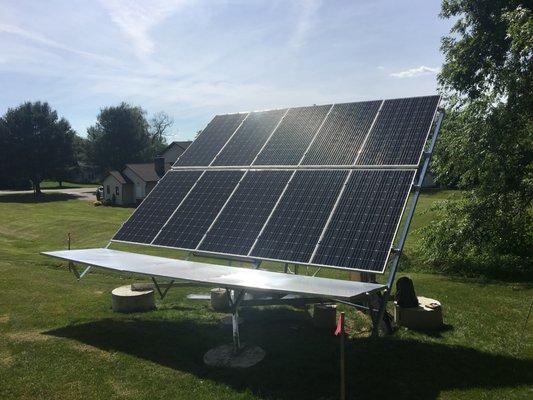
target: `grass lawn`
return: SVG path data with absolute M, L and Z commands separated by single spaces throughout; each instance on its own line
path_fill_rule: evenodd
M 41 184 L 41 189 L 51 190 L 54 189 L 62 189 L 85 188 L 95 188 L 99 186 L 101 185 L 97 183 L 88 183 L 90 184 L 82 183 L 62 182 L 62 186 L 60 188 L 59 183 L 60 182 L 54 181 L 43 181 Z
M 186 294 L 206 291 L 194 287 L 174 288 L 153 313 L 114 314 L 110 308 L 110 290 L 134 279 L 95 271 L 78 283 L 60 262 L 40 256 L 39 251 L 65 248 L 67 232 L 71 232 L 74 247 L 103 246 L 133 209 L 96 206 L 55 193 L 45 195 L 45 201 L 35 203 L 31 195 L 4 196 L 0 198 L 0 399 L 338 399 L 338 339 L 315 331 L 306 312 L 290 308 L 244 309 L 242 313 L 246 321 L 241 331 L 242 340 L 261 345 L 268 354 L 256 367 L 244 370 L 214 369 L 203 365 L 202 356 L 211 347 L 231 341 L 231 332 L 217 324 L 223 315 L 210 311 L 206 303 L 189 301 Z M 423 273 L 408 273 L 414 280 L 418 294 L 436 298 L 443 303 L 447 328 L 441 332 L 414 332 L 401 329 L 394 335 L 375 340 L 367 339 L 368 320 L 351 309 L 346 311 L 351 335 L 347 343 L 349 398 L 367 399 L 533 399 L 533 320 L 523 326 L 533 295 L 533 288 L 523 283 L 495 282 L 486 283 Z M 451 196 L 450 192 L 435 191 L 422 196 L 406 249 L 408 256 L 419 238 L 416 229 L 431 221 L 432 215 L 427 209 L 434 200 Z M 330 276 L 341 276 L 346 273 L 334 272 Z M 144 248 L 146 252 L 162 251 Z

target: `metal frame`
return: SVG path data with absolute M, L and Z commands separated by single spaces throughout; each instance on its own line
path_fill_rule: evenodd
M 390 297 L 398 266 L 419 197 L 421 189 L 440 131 L 445 112 L 441 109 L 436 109 L 434 119 L 438 115 L 431 140 L 427 150 L 423 151 L 419 160 L 419 164 L 413 179 L 417 179 L 417 183 L 412 185 L 404 205 L 403 215 L 411 193 L 412 194 L 409 211 L 402 228 L 397 246 L 388 252 L 393 255 L 385 289 L 381 295 L 367 294 L 371 304 L 367 307 L 363 305 L 336 299 L 327 299 L 332 301 L 362 309 L 372 313 L 373 319 L 372 337 L 379 336 L 379 326 L 385 315 L 386 305 Z M 230 307 L 232 315 L 234 352 L 241 351 L 238 323 L 238 309 L 247 290 L 227 290 L 230 295 Z M 215 253 L 202 251 L 195 249 L 181 249 L 189 251 L 188 260 L 193 253 L 224 256 L 229 259 L 252 262 L 255 269 L 259 268 L 262 261 L 271 259 Z M 294 273 L 289 269 L 289 262 L 285 262 L 285 273 L 298 274 L 298 265 L 318 267 L 312 276 L 316 276 L 322 267 L 346 270 L 353 272 L 359 271 L 366 273 L 371 273 L 376 271 L 343 268 L 309 263 L 302 263 L 294 264 Z M 73 263 L 69 261 L 69 268 L 79 280 L 91 269 L 90 265 L 80 274 Z M 156 280 L 152 277 L 155 287 L 163 299 L 174 282 L 173 280 L 163 293 Z M 290 166 L 285 169 L 317 169 L 312 166 L 301 168 Z M 166 246 L 161 246 L 150 244 L 140 244 L 155 247 L 163 247 L 178 250 L 178 248 Z M 113 242 L 121 242 L 129 244 L 133 243 L 115 240 L 110 240 L 106 248 Z M 405 166 L 395 166 L 395 169 L 412 169 Z M 352 169 L 363 169 L 363 166 L 351 165 Z M 389 169 L 382 166 L 374 166 L 378 169 Z M 332 169 L 325 166 L 320 166 L 320 169 Z M 367 138 L 374 125 L 375 119 L 368 133 Z M 396 234 L 401 222 L 401 217 L 396 230 Z M 384 265 L 383 273 L 389 260 Z M 283 260 L 271 260 L 279 262 L 284 262 Z M 376 118 L 383 104 L 382 102 Z M 68 248 L 70 249 L 70 235 Z M 230 169 L 226 167 L 217 169 Z M 377 304 L 376 308 L 372 303 Z M 426 140 L 429 136 L 430 128 Z M 279 169 L 284 169 L 282 165 Z M 273 169 L 271 165 L 269 169 Z
M 445 112 L 441 109 L 439 112 L 437 121 L 435 125 L 434 132 L 429 146 L 427 150 L 423 152 L 423 163 L 419 172 L 417 184 L 412 186 L 411 192 L 413 195 L 411 202 L 410 208 L 402 229 L 397 247 L 393 251 L 394 255 L 392 260 L 389 274 L 387 280 L 386 287 L 380 300 L 379 311 L 374 317 L 372 335 L 374 337 L 379 335 L 379 325 L 384 317 L 387 303 L 391 293 L 398 266 L 408 233 L 410 225 L 412 221 L 422 186 L 437 139 L 439 135 Z

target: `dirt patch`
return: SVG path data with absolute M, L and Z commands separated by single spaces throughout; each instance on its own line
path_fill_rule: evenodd
M 51 337 L 38 331 L 23 331 L 17 332 L 6 333 L 6 336 L 16 341 L 21 341 L 40 342 L 49 340 Z
M 3 351 L 1 352 L 0 353 L 0 366 L 7 368 L 11 367 L 14 363 L 15 360 L 12 354 L 7 351 Z
M 99 358 L 108 361 L 112 361 L 114 357 L 114 354 L 110 352 L 102 350 L 98 348 L 78 342 L 70 342 L 69 347 L 77 351 L 85 353 Z
M 4 324 L 9 322 L 10 320 L 10 318 L 8 314 L 3 314 L 5 315 L 0 315 L 0 324 Z
M 113 390 L 116 394 L 117 396 L 125 398 L 135 397 L 139 397 L 139 392 L 136 390 L 130 388 L 124 383 L 113 380 L 109 380 L 111 381 L 108 381 Z

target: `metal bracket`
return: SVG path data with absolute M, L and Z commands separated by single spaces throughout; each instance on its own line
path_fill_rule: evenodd
M 165 299 L 164 298 L 167 294 L 169 290 L 172 286 L 174 282 L 174 280 L 171 280 L 167 287 L 166 287 L 164 291 L 162 291 L 160 286 L 154 277 L 151 277 L 152 280 L 157 291 L 160 296 L 161 299 Z
M 78 281 L 80 281 L 88 272 L 91 268 L 91 266 L 88 266 L 80 273 L 74 264 L 75 263 L 69 262 L 68 268 L 70 272 L 72 272 L 75 276 Z

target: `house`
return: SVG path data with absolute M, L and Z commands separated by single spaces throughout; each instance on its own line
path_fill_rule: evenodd
M 165 160 L 165 163 L 169 163 L 174 164 L 178 158 L 192 142 L 190 141 L 175 141 L 170 143 L 165 150 L 161 155 Z
M 172 165 L 188 146 L 192 142 L 171 142 L 167 147 L 160 157 L 156 158 L 153 163 L 136 163 L 126 164 L 124 168 L 119 171 L 115 170 L 110 172 L 105 178 L 102 183 L 103 189 L 103 201 L 119 205 L 126 205 L 139 203 L 154 188 L 158 181 Z
M 110 172 L 103 182 L 103 200 L 110 203 L 120 205 L 136 204 L 141 201 L 155 186 L 164 173 L 169 170 L 172 164 L 168 163 L 164 163 L 164 159 L 160 156 L 154 163 L 126 164 L 123 170 L 119 171 L 115 170 Z M 157 164 L 160 164 L 160 170 L 157 169 Z

